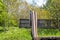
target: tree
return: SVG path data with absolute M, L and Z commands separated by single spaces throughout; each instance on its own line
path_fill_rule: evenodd
M 60 0 L 48 0 L 48 1 L 45 7 L 50 13 L 51 15 L 50 14 L 51 18 L 57 19 L 58 18 L 60 18 L 60 14 L 59 16 L 60 12 L 59 13 L 60 8 Z
M 40 18 L 44 19 L 45 16 L 45 20 L 46 19 L 50 18 L 46 15 L 50 15 L 47 13 L 49 12 L 44 9 L 41 10 L 38 6 L 38 8 L 34 6 L 35 4 L 35 3 L 32 5 L 30 5 L 26 2 L 22 0 L 3 0 L 3 2 L 5 6 L 6 10 L 8 14 L 8 23 L 9 25 L 8 26 L 12 25 L 13 24 L 13 25 L 17 23 L 17 27 L 18 26 L 20 19 L 19 21 L 20 18 L 25 19 L 29 19 L 29 11 L 33 9 L 35 10 L 33 11 L 36 11 L 38 15 L 39 20 Z M 13 22 L 13 21 L 14 21 L 15 22 Z
M 51 19 L 55 19 L 56 21 L 55 20 L 56 23 L 55 24 L 57 28 L 59 22 L 60 16 L 60 0 L 48 0 L 48 1 L 45 7 L 44 8 L 48 10 L 50 13 L 50 15 Z
M 2 1 L 3 0 L 0 0 L 0 26 L 2 26 L 5 30 L 5 28 L 7 25 L 7 20 L 8 22 L 7 16 L 7 12 L 5 11 L 5 7 Z
M 3 2 L 5 5 L 6 10 L 9 16 L 8 17 L 8 21 L 9 19 L 8 24 L 10 25 L 11 24 L 10 21 L 13 20 L 18 23 L 17 24 L 19 24 L 19 19 L 22 18 L 28 18 L 29 14 L 28 16 L 28 10 L 27 3 L 25 1 L 19 0 L 3 0 Z M 15 18 L 10 17 L 13 16 Z M 18 26 L 19 25 L 17 25 L 17 26 Z

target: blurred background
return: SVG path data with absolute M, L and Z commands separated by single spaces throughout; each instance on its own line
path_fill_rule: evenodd
M 0 0 L 0 38 L 1 40 L 5 40 L 6 39 L 6 40 L 9 40 L 10 39 L 10 40 L 31 40 L 30 32 L 29 32 L 31 29 L 21 28 L 20 29 L 18 28 L 19 26 L 20 19 L 29 19 L 30 17 L 29 16 L 30 14 L 29 13 L 30 13 L 30 10 L 34 10 L 35 12 L 37 12 L 38 19 L 55 19 L 57 23 L 55 23 L 60 25 L 59 19 L 60 20 L 60 0 Z M 53 29 L 51 30 L 51 29 L 43 29 L 44 30 L 38 29 L 39 31 L 38 32 L 39 35 L 44 35 L 47 36 L 47 33 L 48 35 L 52 35 L 52 34 L 56 36 L 60 36 L 60 31 L 58 29 Z M 50 32 L 50 34 L 48 32 Z M 18 36 L 16 37 L 16 35 Z M 30 30 L 28 31 L 28 30 Z M 52 30 L 54 30 L 52 31 Z M 53 32 L 53 31 L 55 31 Z M 16 33 L 16 32 L 18 32 Z M 20 34 L 18 35 L 18 34 Z M 26 34 L 28 34 L 26 35 Z M 14 35 L 12 36 L 12 35 Z M 20 35 L 22 35 L 20 36 Z M 22 36 L 24 36 L 22 37 Z M 8 38 L 10 38 L 8 39 Z M 41 31 L 40 31 L 41 30 Z M 47 30 L 47 31 L 46 31 Z M 6 32 L 7 31 L 7 32 Z M 42 31 L 42 32 L 41 31 Z M 41 33 L 40 33 L 41 32 Z M 46 35 L 45 35 L 46 34 Z M 6 37 L 5 36 L 6 36 Z M 29 37 L 28 36 L 29 36 Z M 24 39 L 23 38 L 24 38 Z

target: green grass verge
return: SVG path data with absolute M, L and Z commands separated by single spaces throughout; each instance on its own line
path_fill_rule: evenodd
M 60 30 L 56 29 L 45 29 L 41 28 L 43 29 L 38 29 L 38 36 L 41 37 L 46 36 L 44 37 L 49 36 L 49 37 L 52 36 L 56 37 L 54 36 L 59 37 L 60 35 Z
M 0 40 L 31 40 L 31 38 L 30 34 L 29 29 L 22 28 L 12 27 L 14 28 L 9 28 L 8 31 L 5 31 L 1 33 L 0 31 Z
M 31 31 L 31 27 L 30 29 L 26 28 L 22 28 L 14 27 L 10 27 L 5 29 L 9 30 L 7 31 L 3 31 L 1 32 L 0 30 L 0 40 L 31 40 L 32 38 L 31 37 L 31 33 L 30 35 Z M 44 29 L 38 28 L 38 35 L 39 37 L 44 36 L 60 36 L 60 31 L 57 29 Z

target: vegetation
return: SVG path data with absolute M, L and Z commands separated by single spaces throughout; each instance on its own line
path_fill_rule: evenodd
M 4 6 L 1 0 L 0 1 L 0 26 L 1 26 L 5 25 L 5 21 L 7 20 L 3 20 L 6 19 L 6 13 L 4 9 Z M 3 17 L 4 17 L 5 18 L 3 18 Z
M 23 28 L 14 27 L 10 27 L 9 26 L 8 31 L 3 31 L 1 32 L 0 30 L 0 40 L 31 40 L 32 39 L 31 34 L 31 29 Z M 48 36 L 60 36 L 60 31 L 57 29 L 51 29 L 53 30 L 49 29 L 40 29 L 39 27 L 38 31 L 38 35 L 39 37 Z M 6 27 L 6 29 L 7 29 L 7 28 Z
M 57 23 L 54 24 L 58 26 L 57 24 L 59 23 L 60 26 L 60 22 L 58 22 L 59 19 L 60 19 L 60 14 L 59 16 L 60 12 L 60 0 L 48 0 L 46 4 L 47 5 L 45 5 L 42 7 L 37 7 L 30 5 L 25 1 L 19 0 L 21 1 L 13 0 L 0 0 L 0 40 L 31 40 L 32 39 L 31 36 L 31 29 L 29 28 L 30 29 L 24 28 L 18 28 L 19 24 L 19 19 L 22 19 L 20 18 L 25 19 L 29 19 L 29 11 L 32 10 L 36 11 L 37 13 L 38 19 L 56 19 L 57 21 L 56 21 Z M 60 36 L 60 30 L 58 29 L 42 29 L 38 28 L 38 35 L 39 37 L 44 36 Z M 60 27 L 59 26 L 59 28 L 60 28 Z
M 41 37 L 45 37 L 43 36 L 47 37 L 45 36 L 51 37 L 49 36 L 56 37 L 54 36 L 59 37 L 60 36 L 60 32 L 59 29 L 40 29 L 39 27 L 38 31 L 38 35 Z
M 23 29 L 16 27 L 10 27 L 9 26 L 8 31 L 3 31 L 1 32 L 0 30 L 0 40 L 31 40 L 31 36 L 29 31 L 28 30 L 30 29 L 21 28 Z
M 59 9 L 60 11 L 59 3 L 60 5 L 60 1 L 58 0 L 59 1 L 53 0 L 48 0 L 46 5 L 45 5 L 42 7 L 35 7 L 28 4 L 27 2 L 23 1 L 19 0 L 21 1 L 13 0 L 8 0 L 10 1 L 6 0 L 3 0 L 3 3 L 2 0 L 0 0 L 0 20 L 1 18 L 0 23 L 1 27 L 2 25 L 5 26 L 19 26 L 18 23 L 19 25 L 19 20 L 20 18 L 25 19 L 29 19 L 29 11 L 32 10 L 36 11 L 38 16 L 38 19 L 52 19 L 50 18 L 54 19 L 54 17 L 57 21 L 57 23 L 60 16 L 59 13 L 60 15 Z M 15 4 L 15 5 L 14 6 L 14 4 Z M 52 9 L 52 10 L 51 11 L 51 9 Z M 4 18 L 3 19 L 3 17 L 4 17 Z
M 60 18 L 60 14 L 59 16 L 60 12 L 59 13 L 60 8 L 59 5 L 60 7 L 60 0 L 48 0 L 48 1 L 45 7 L 47 11 L 48 10 L 49 11 L 51 15 L 50 16 L 51 18 L 58 19 Z

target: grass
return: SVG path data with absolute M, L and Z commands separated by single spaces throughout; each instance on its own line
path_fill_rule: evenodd
M 56 37 L 54 36 L 59 37 L 60 35 L 60 30 L 56 29 L 45 29 L 41 28 L 43 29 L 38 29 L 38 36 L 41 37 L 46 36 L 44 37 L 49 36 L 50 37 L 51 36 Z
M 31 34 L 31 27 L 30 29 L 26 28 L 22 28 L 14 27 L 13 27 L 6 28 L 9 30 L 5 31 L 0 31 L 0 40 L 32 40 L 31 36 L 30 32 Z M 60 36 L 60 31 L 57 29 L 44 29 L 38 28 L 38 35 L 39 37 L 44 36 Z M 1 29 L 2 29 L 2 28 L 1 27 Z
M 8 31 L 3 31 L 5 32 L 0 33 L 0 40 L 31 40 L 30 32 L 28 31 L 29 29 L 22 28 L 12 27 L 13 28 L 9 28 Z

